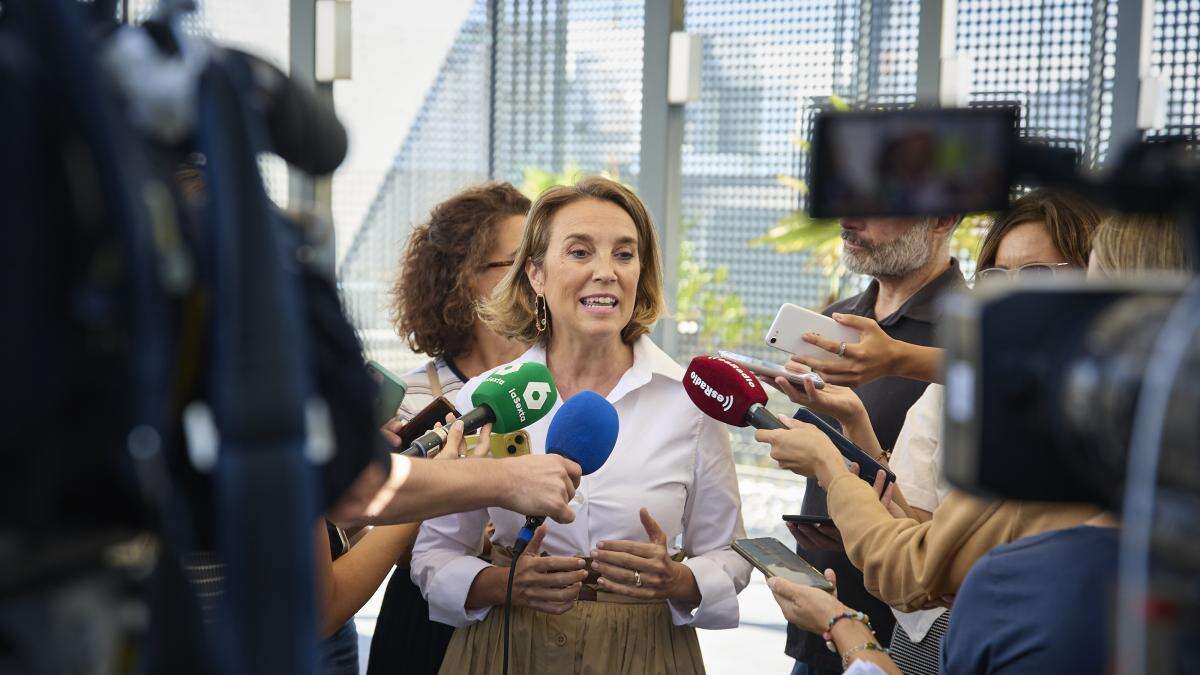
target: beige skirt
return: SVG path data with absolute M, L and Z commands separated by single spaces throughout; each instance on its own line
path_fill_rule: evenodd
M 598 591 L 596 600 L 577 601 L 571 610 L 561 615 L 554 615 L 522 607 L 513 608 L 511 623 L 510 672 L 514 675 L 538 674 L 559 675 L 606 675 L 620 673 L 658 675 L 704 674 L 705 670 L 694 627 L 673 625 L 668 605 L 662 601 L 646 603 Z M 440 675 L 487 675 L 503 673 L 503 607 L 496 607 L 483 621 L 455 630 L 440 670 Z

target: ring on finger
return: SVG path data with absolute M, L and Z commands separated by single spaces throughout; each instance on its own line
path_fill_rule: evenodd
M 640 571 L 634 569 L 634 576 L 635 586 L 640 588 L 644 585 L 641 578 Z
M 840 344 L 836 354 L 839 357 L 843 357 L 848 344 L 844 341 L 840 343 Z

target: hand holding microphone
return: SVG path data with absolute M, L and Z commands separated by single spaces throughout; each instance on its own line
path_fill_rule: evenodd
M 589 475 L 603 466 L 615 446 L 619 430 L 619 420 L 614 407 L 603 397 L 593 392 L 583 391 L 568 399 L 559 410 L 551 422 L 546 438 L 546 454 L 560 456 L 578 465 L 583 475 Z M 535 530 L 544 522 L 546 514 L 538 510 L 517 510 L 528 515 L 525 527 L 520 531 L 514 544 L 514 554 L 519 556 L 532 539 Z
M 461 417 L 465 434 L 470 434 L 490 423 L 494 433 L 508 433 L 532 425 L 546 415 L 557 401 L 557 392 L 552 376 L 546 366 L 535 361 L 499 367 L 478 385 L 471 398 L 474 408 Z M 436 453 L 446 442 L 448 430 L 439 427 L 418 438 L 402 454 L 409 456 L 425 457 Z
M 775 416 L 765 406 L 767 395 L 761 384 L 753 374 L 731 361 L 707 356 L 698 356 L 692 360 L 684 376 L 683 385 L 691 400 L 708 416 L 730 425 L 757 427 L 756 440 L 772 444 L 772 457 L 794 471 L 810 476 L 815 475 L 818 459 L 835 461 L 841 468 L 854 461 L 865 470 L 859 476 L 871 484 L 878 470 L 885 471 L 885 482 L 894 482 L 895 476 L 867 453 L 802 405 L 798 411 L 805 422 Z

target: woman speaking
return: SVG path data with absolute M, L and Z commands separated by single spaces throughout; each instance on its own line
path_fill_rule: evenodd
M 654 227 L 644 205 L 628 188 L 609 180 L 595 177 L 545 191 L 531 209 L 514 265 L 483 311 L 484 318 L 496 332 L 535 345 L 514 362 L 545 362 L 557 383 L 560 401 L 586 389 L 604 395 L 619 414 L 620 429 L 615 448 L 603 468 L 583 478 L 573 503 L 575 522 L 542 526 L 517 562 L 512 596 L 511 665 L 514 673 L 701 673 L 704 669 L 694 628 L 733 628 L 739 623 L 737 594 L 747 583 L 751 568 L 729 546 L 734 539 L 744 536 L 736 478 L 727 431 L 695 409 L 680 384 L 683 370 L 646 335 L 664 310 L 661 263 Z M 425 521 L 413 552 L 412 575 L 428 599 L 431 619 L 456 626 L 441 673 L 493 673 L 503 669 L 502 608 L 512 547 L 526 515 L 491 508 Z M 495 523 L 491 565 L 473 555 L 488 521 Z M 542 451 L 551 414 L 529 428 L 535 453 Z M 470 409 L 470 395 L 486 373 L 471 380 L 459 394 L 459 409 Z

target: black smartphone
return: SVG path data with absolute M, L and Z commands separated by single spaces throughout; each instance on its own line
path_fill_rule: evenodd
M 833 520 L 827 516 L 804 515 L 798 514 L 785 514 L 781 518 L 787 522 L 816 525 L 825 525 L 834 526 Z
M 736 539 L 731 546 L 734 550 L 768 578 L 778 576 L 794 583 L 817 588 L 830 592 L 834 591 L 834 585 L 810 564 L 775 538 Z
M 378 425 L 382 426 L 395 418 L 397 410 L 405 397 L 407 386 L 403 380 L 376 361 L 368 361 L 366 365 L 379 386 L 376 402 L 376 416 Z
M 429 404 L 410 419 L 400 431 L 400 445 L 397 451 L 401 451 L 408 448 L 416 439 L 434 428 L 437 423 L 445 425 L 447 415 L 452 413 L 457 417 L 458 413 L 455 407 L 444 397 L 437 397 Z
M 868 483 L 873 485 L 878 471 L 882 469 L 885 473 L 885 487 L 896 480 L 895 474 L 885 467 L 848 439 L 815 413 L 804 406 L 799 406 L 795 418 L 815 425 L 828 436 L 846 460 L 857 463 L 860 467 L 859 476 Z

